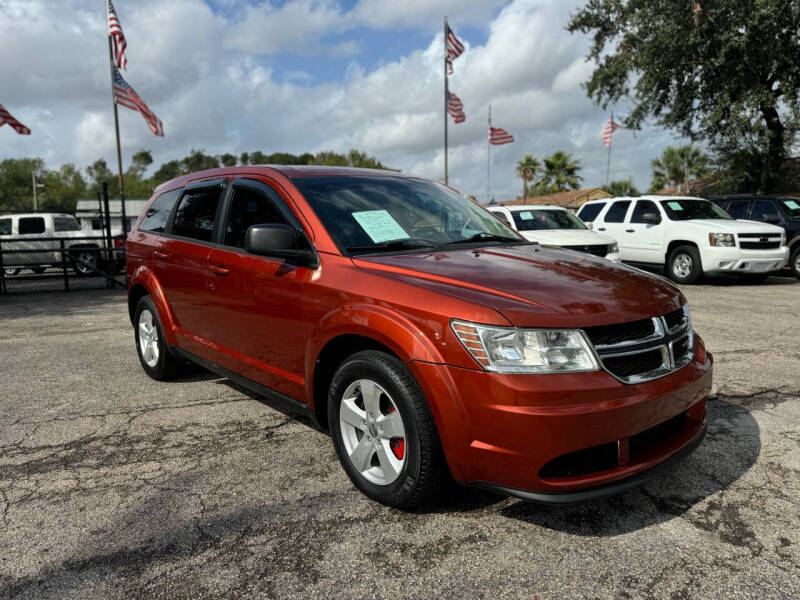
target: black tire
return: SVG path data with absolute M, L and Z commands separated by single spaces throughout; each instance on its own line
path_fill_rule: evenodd
M 168 381 L 176 378 L 185 371 L 185 361 L 176 356 L 167 344 L 163 334 L 163 329 L 155 306 L 150 296 L 143 296 L 137 304 L 134 319 L 135 345 L 141 365 L 146 374 L 157 381 Z M 158 357 L 155 364 L 148 364 L 148 360 L 143 355 L 140 339 L 140 320 L 144 311 L 149 311 L 157 334 Z
M 677 283 L 682 284 L 694 284 L 702 281 L 703 275 L 703 269 L 698 249 L 694 246 L 686 245 L 681 245 L 672 250 L 667 260 L 666 271 L 668 277 Z M 675 262 L 681 260 L 685 268 L 682 271 Z
M 402 361 L 384 352 L 370 350 L 357 353 L 347 358 L 339 367 L 335 373 L 330 386 L 328 404 L 328 420 L 335 449 L 345 471 L 355 486 L 367 496 L 383 504 L 402 509 L 410 509 L 432 498 L 449 480 L 448 473 L 437 429 L 428 404 L 419 386 Z M 377 485 L 369 480 L 356 468 L 346 450 L 339 418 L 344 393 L 350 384 L 363 379 L 374 381 L 388 393 L 401 416 L 405 432 L 404 445 L 404 464 L 395 481 L 384 485 Z
M 791 252 L 789 261 L 789 265 L 791 270 L 796 277 L 800 279 L 800 243 L 798 243 Z
M 45 272 L 46 268 L 47 267 L 34 267 L 30 269 L 37 274 L 41 274 Z
M 97 249 L 91 248 L 75 248 L 70 251 L 70 255 L 72 259 L 72 266 L 76 275 L 83 277 L 96 276 L 100 266 L 100 255 Z

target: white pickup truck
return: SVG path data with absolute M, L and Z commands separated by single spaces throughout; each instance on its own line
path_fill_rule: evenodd
M 486 208 L 507 225 L 516 230 L 527 239 L 541 244 L 555 246 L 577 251 L 590 253 L 614 261 L 619 261 L 620 257 L 617 246 L 617 241 L 611 236 L 592 231 L 579 219 L 569 211 L 562 207 L 546 205 L 511 205 L 509 206 L 487 206 Z
M 37 273 L 43 273 L 48 266 L 56 266 L 62 264 L 61 240 L 64 239 L 64 248 L 71 251 L 66 256 L 77 275 L 90 275 L 96 272 L 100 261 L 102 240 L 97 236 L 87 237 L 87 233 L 81 230 L 80 225 L 73 215 L 48 213 L 31 213 L 26 214 L 0 215 L 0 250 L 2 254 L 4 274 L 8 276 L 16 275 L 24 268 L 28 268 Z
M 618 240 L 622 261 L 643 266 L 663 266 L 670 278 L 679 283 L 691 284 L 699 281 L 704 274 L 731 273 L 753 280 L 762 280 L 783 267 L 789 254 L 783 229 L 770 224 L 734 220 L 724 211 L 709 201 L 699 198 L 671 196 L 643 196 L 635 198 L 612 198 L 587 202 L 577 213 L 581 219 L 592 224 L 594 231 L 608 233 Z

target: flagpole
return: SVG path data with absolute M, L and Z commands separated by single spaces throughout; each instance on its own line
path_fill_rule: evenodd
M 610 171 L 611 151 L 613 140 L 613 112 L 611 115 L 611 129 L 612 127 L 611 135 L 609 138 L 608 151 L 607 160 L 606 183 L 607 188 L 609 184 Z
M 443 26 L 444 36 L 443 40 L 444 44 L 444 53 L 443 57 L 444 61 L 444 182 L 446 186 L 448 183 L 448 117 L 447 111 L 448 93 L 447 53 L 447 18 L 444 16 L 444 28 Z
M 114 85 L 114 66 L 112 42 L 111 34 L 108 37 L 110 68 L 110 73 L 112 97 L 116 140 L 116 144 L 118 167 L 118 179 L 119 189 L 122 211 L 124 213 L 125 198 L 124 195 L 124 185 L 121 154 L 121 149 L 119 128 L 117 103 L 115 102 Z M 124 214 L 121 214 L 122 220 L 122 228 L 123 234 L 127 234 L 127 223 Z
M 490 137 L 491 127 L 491 105 L 489 105 L 488 110 L 488 119 L 487 142 L 487 204 L 491 203 L 490 184 L 491 149 Z

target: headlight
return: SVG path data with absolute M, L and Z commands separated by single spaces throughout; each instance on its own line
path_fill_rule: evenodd
M 709 233 L 709 242 L 711 246 L 728 247 L 734 247 L 736 246 L 734 235 L 729 233 Z
M 488 371 L 503 373 L 557 373 L 598 370 L 599 366 L 582 332 L 578 330 L 562 330 L 522 329 L 487 326 L 457 321 L 453 321 L 451 325 L 454 332 L 471 356 Z
M 619 252 L 619 248 L 617 242 L 613 244 L 609 245 L 608 252 L 609 254 L 613 253 L 617 253 Z

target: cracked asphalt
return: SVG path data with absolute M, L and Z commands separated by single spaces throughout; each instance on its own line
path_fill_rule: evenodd
M 406 514 L 371 502 L 353 489 L 337 462 L 328 437 L 297 416 L 278 411 L 270 403 L 204 371 L 174 384 L 148 380 L 138 365 L 123 293 L 105 291 L 0 297 L 0 598 L 567 598 L 800 598 L 800 282 L 772 277 L 766 285 L 749 286 L 723 282 L 686 288 L 696 327 L 715 356 L 715 394 L 709 404 L 711 430 L 698 452 L 659 479 L 621 496 L 577 506 L 543 507 L 459 487 L 435 505 Z

